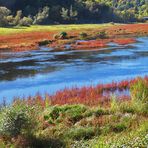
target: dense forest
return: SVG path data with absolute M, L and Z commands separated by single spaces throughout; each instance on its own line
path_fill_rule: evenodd
M 52 23 L 50 24 L 67 23 L 93 23 L 116 22 L 125 22 L 125 23 L 137 21 L 142 21 L 142 17 L 148 16 L 148 0 L 53 0 L 35 0 L 37 1 L 31 0 L 0 0 L 0 17 L 1 21 L 0 26 L 7 24 L 11 25 L 15 25 L 19 23 L 20 25 L 37 24 L 47 24 Z

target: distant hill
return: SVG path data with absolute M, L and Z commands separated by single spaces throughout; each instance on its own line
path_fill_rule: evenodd
M 148 0 L 0 0 L 0 6 L 2 6 L 6 7 L 11 10 L 12 14 L 15 15 L 18 10 L 22 10 L 22 15 L 25 16 L 31 15 L 29 16 L 33 17 L 36 13 L 37 14 L 40 9 L 42 9 L 46 6 L 50 7 L 49 8 L 48 16 L 45 20 L 41 22 L 39 22 L 44 24 L 49 23 L 89 23 L 108 22 L 112 21 L 117 22 L 133 22 L 139 20 L 141 20 L 144 16 L 148 16 Z

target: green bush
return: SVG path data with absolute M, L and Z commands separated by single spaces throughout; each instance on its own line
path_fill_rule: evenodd
M 67 39 L 68 35 L 67 32 L 62 32 L 58 34 L 54 34 L 53 37 L 54 40 L 61 39 Z
M 19 104 L 19 105 L 12 106 L 3 108 L 0 115 L 0 135 L 9 136 L 16 136 L 22 133 L 29 132 L 33 131 L 32 130 L 32 126 L 33 126 L 35 130 L 35 122 L 33 117 L 31 117 L 31 114 L 32 108 L 29 107 L 23 104 Z
M 50 123 L 59 123 L 60 120 L 63 119 L 61 120 L 65 119 L 65 118 L 74 123 L 78 121 L 83 117 L 83 113 L 86 111 L 86 107 L 82 105 L 64 105 L 62 106 L 56 106 L 50 107 L 48 115 L 46 115 L 48 114 L 44 115 L 44 119 L 48 121 Z
M 35 138 L 32 138 L 28 146 L 26 147 L 31 148 L 65 148 L 66 147 L 64 142 L 62 140 L 58 139 L 51 138 L 47 137 L 45 138 L 37 137 L 39 138 L 33 137 Z
M 62 32 L 59 34 L 59 38 L 62 39 L 66 39 L 68 35 L 66 32 Z
M 117 133 L 120 132 L 121 132 L 127 129 L 127 126 L 123 123 L 118 123 L 114 125 L 112 125 L 112 128 L 113 132 Z
M 45 40 L 47 39 L 40 41 L 38 42 L 39 46 L 42 46 L 50 44 L 52 42 L 49 40 Z
M 96 117 L 100 117 L 99 116 L 110 114 L 108 113 L 110 112 L 104 109 L 101 108 L 97 109 L 94 113 Z
M 30 17 L 24 17 L 19 21 L 19 25 L 22 26 L 27 26 L 28 27 L 32 25 L 33 21 Z
M 71 138 L 72 139 L 77 140 L 86 139 L 90 139 L 96 135 L 96 133 L 97 131 L 99 135 L 100 131 L 98 128 L 98 130 L 92 127 L 86 127 L 88 128 L 82 127 L 78 127 L 76 128 L 70 129 L 70 130 L 67 134 L 67 136 Z
M 82 31 L 79 35 L 79 38 L 82 39 L 86 39 L 88 36 L 88 34 L 83 32 Z
M 82 105 L 72 105 L 68 106 L 66 108 L 66 105 L 63 109 L 65 112 L 66 116 L 68 116 L 70 120 L 74 123 L 78 121 L 82 118 L 83 118 L 82 114 L 88 109 L 84 106 Z
M 93 109 L 91 110 L 92 109 L 88 109 L 83 113 L 83 117 L 89 117 L 93 115 L 95 111 Z
M 143 78 L 138 78 L 136 82 L 130 86 L 130 93 L 133 101 L 137 101 L 138 100 L 143 102 L 144 103 L 148 102 L 148 85 L 147 81 L 142 79 Z
M 107 35 L 105 31 L 100 31 L 98 34 L 98 38 L 103 39 L 107 38 Z

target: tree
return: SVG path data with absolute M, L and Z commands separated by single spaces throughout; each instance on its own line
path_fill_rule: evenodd
M 27 26 L 28 27 L 32 25 L 33 21 L 31 17 L 29 15 L 28 17 L 24 17 L 20 20 L 19 25 L 22 26 Z
M 61 13 L 62 18 L 65 20 L 69 21 L 73 21 L 77 19 L 78 12 L 75 10 L 74 11 L 72 6 L 71 4 L 70 9 L 62 8 Z
M 65 8 L 62 8 L 61 13 L 62 18 L 65 20 L 69 20 L 69 16 L 68 12 L 69 10 Z
M 43 10 L 39 10 L 39 11 L 34 17 L 33 25 L 34 24 L 39 24 L 49 16 L 49 7 L 44 7 Z
M 8 25 L 8 21 L 7 18 L 11 12 L 10 10 L 5 7 L 0 7 L 0 26 L 3 26 Z
M 18 12 L 17 10 L 16 16 L 15 16 L 13 24 L 16 25 L 18 25 L 21 19 L 22 15 L 22 11 L 20 9 Z

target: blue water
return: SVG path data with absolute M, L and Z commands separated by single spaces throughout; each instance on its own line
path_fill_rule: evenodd
M 5 98 L 9 103 L 13 97 L 34 95 L 39 91 L 41 95 L 47 93 L 51 94 L 60 89 L 67 87 L 78 86 L 91 85 L 95 85 L 101 83 L 106 83 L 125 79 L 129 79 L 133 78 L 137 76 L 143 76 L 148 75 L 148 37 L 141 38 L 137 38 L 138 42 L 136 43 L 122 46 L 120 45 L 110 43 L 107 48 L 98 49 L 94 50 L 60 51 L 55 51 L 51 48 L 41 47 L 40 50 L 32 51 L 28 51 L 16 53 L 8 52 L 0 52 L 0 102 Z

